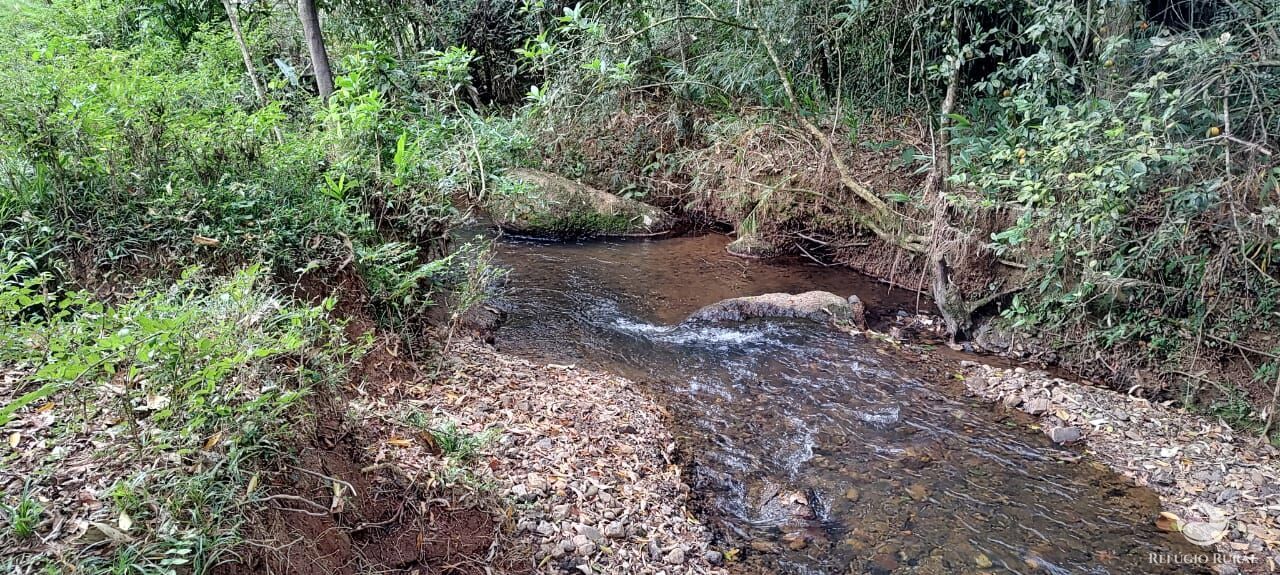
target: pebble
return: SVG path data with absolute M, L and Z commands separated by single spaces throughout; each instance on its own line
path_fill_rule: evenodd
M 713 550 L 709 550 L 704 553 L 703 557 L 706 562 L 712 565 L 716 565 L 720 564 L 723 560 L 723 555 L 721 552 Z
M 1072 426 L 1067 427 L 1052 427 L 1046 430 L 1046 433 L 1053 442 L 1060 444 L 1064 444 L 1074 442 L 1080 440 L 1083 436 L 1082 432 L 1079 428 Z
M 1033 399 L 1027 402 L 1023 409 L 1028 413 L 1034 415 L 1038 415 L 1046 413 L 1052 410 L 1052 403 L 1050 399 L 1041 397 Z
M 685 561 L 685 553 L 683 549 L 679 547 L 675 547 L 663 557 L 665 562 L 672 565 L 682 565 Z
M 790 533 L 783 536 L 783 540 L 789 549 L 796 551 L 804 549 L 808 543 L 805 536 L 800 533 Z
M 606 525 L 604 532 L 605 536 L 611 539 L 620 539 L 626 537 L 626 528 L 620 521 L 615 521 Z
M 591 525 L 580 524 L 575 527 L 578 532 L 593 542 L 597 542 L 601 540 L 603 536 L 599 529 Z

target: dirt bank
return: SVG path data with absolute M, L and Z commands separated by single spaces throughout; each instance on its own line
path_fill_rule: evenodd
M 467 484 L 488 486 L 507 499 L 515 540 L 532 548 L 533 571 L 540 573 L 719 573 L 720 553 L 711 549 L 711 536 L 686 508 L 689 491 L 673 458 L 674 440 L 664 427 L 662 409 L 622 378 L 570 366 L 542 365 L 500 354 L 477 339 L 466 338 L 454 341 L 439 377 L 396 381 L 350 402 L 350 408 L 370 421 L 401 422 L 407 410 L 429 414 L 430 425 L 438 427 L 449 421 L 471 436 L 490 438 L 475 450 L 478 464 L 460 471 L 426 443 L 394 436 L 399 428 L 394 424 L 381 427 L 374 459 L 410 476 L 444 475 Z
M 1164 530 L 1180 530 L 1191 539 L 1200 539 L 1207 557 L 1226 562 L 1217 567 L 1219 573 L 1273 573 L 1280 570 L 1280 452 L 1252 436 L 1234 431 L 1225 423 L 1091 385 L 1069 382 L 1040 371 L 1000 368 L 963 361 L 962 372 L 967 389 L 976 396 L 1038 416 L 1039 425 L 1049 436 L 1065 440 L 1077 437 L 1086 455 L 1159 494 L 1167 515 L 1152 518 Z

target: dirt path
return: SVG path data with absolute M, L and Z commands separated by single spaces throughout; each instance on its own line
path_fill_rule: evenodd
M 1225 423 L 1098 387 L 1069 382 L 1040 371 L 1001 368 L 970 362 L 961 362 L 966 387 L 973 395 L 1038 416 L 1040 427 L 1054 439 L 1070 443 L 1080 441 L 1086 454 L 1159 494 L 1166 513 L 1152 518 L 1162 530 L 1180 530 L 1192 543 L 1204 543 L 1204 556 L 1168 558 L 1169 560 L 1217 562 L 1219 573 L 1272 573 L 1280 571 L 1280 453 L 1272 446 L 1260 443 L 1257 438 L 1234 431 Z

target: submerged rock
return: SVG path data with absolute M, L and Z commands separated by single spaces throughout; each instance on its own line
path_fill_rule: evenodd
M 739 237 L 727 245 L 725 249 L 731 255 L 746 258 L 756 259 L 773 257 L 781 254 L 781 250 L 778 249 L 776 245 L 755 235 L 740 233 Z
M 559 237 L 608 236 L 645 236 L 662 234 L 671 231 L 675 224 L 675 219 L 656 207 L 596 189 L 552 173 L 528 169 L 513 169 L 506 173 L 507 177 L 523 185 L 521 192 L 493 193 L 483 206 L 499 228 L 515 233 Z
M 861 302 L 856 307 L 843 297 L 824 291 L 812 291 L 799 294 L 773 293 L 756 296 L 731 298 L 703 307 L 689 316 L 688 320 L 717 321 L 740 321 L 753 318 L 798 318 L 818 322 L 856 322 L 865 323 L 864 319 L 855 316 L 855 310 L 861 311 Z

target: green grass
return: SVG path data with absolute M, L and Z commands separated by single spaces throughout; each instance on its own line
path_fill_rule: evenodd
M 42 520 L 44 510 L 29 490 L 25 490 L 19 495 L 17 504 L 13 506 L 0 505 L 0 509 L 10 532 L 16 539 L 21 540 L 29 538 L 36 534 L 36 528 Z
M 97 497 L 106 505 L 92 520 L 128 531 L 129 540 L 107 555 L 71 553 L 70 561 L 85 573 L 164 572 L 174 568 L 204 574 L 240 541 L 241 522 L 246 515 L 245 486 L 265 461 L 280 456 L 307 410 L 304 398 L 317 385 L 341 381 L 354 351 L 344 343 L 340 328 L 326 318 L 332 302 L 302 308 L 283 300 L 265 283 L 261 268 L 251 267 L 228 278 L 209 278 L 192 269 L 177 284 L 142 286 L 132 299 L 109 306 L 83 294 L 44 296 L 30 283 L 0 282 L 0 360 L 16 365 L 38 366 L 18 386 L 49 389 L 55 426 L 42 432 L 52 447 L 70 436 L 88 434 L 96 449 L 34 458 L 21 473 L 45 477 L 89 473 L 89 482 L 112 485 Z M 42 493 L 35 486 L 16 502 L 3 502 L 7 534 L 0 534 L 0 544 L 31 536 L 43 513 L 35 498 Z M 33 414 L 34 406 L 12 409 L 16 422 Z M 40 565 L 41 556 L 25 556 L 28 568 Z

